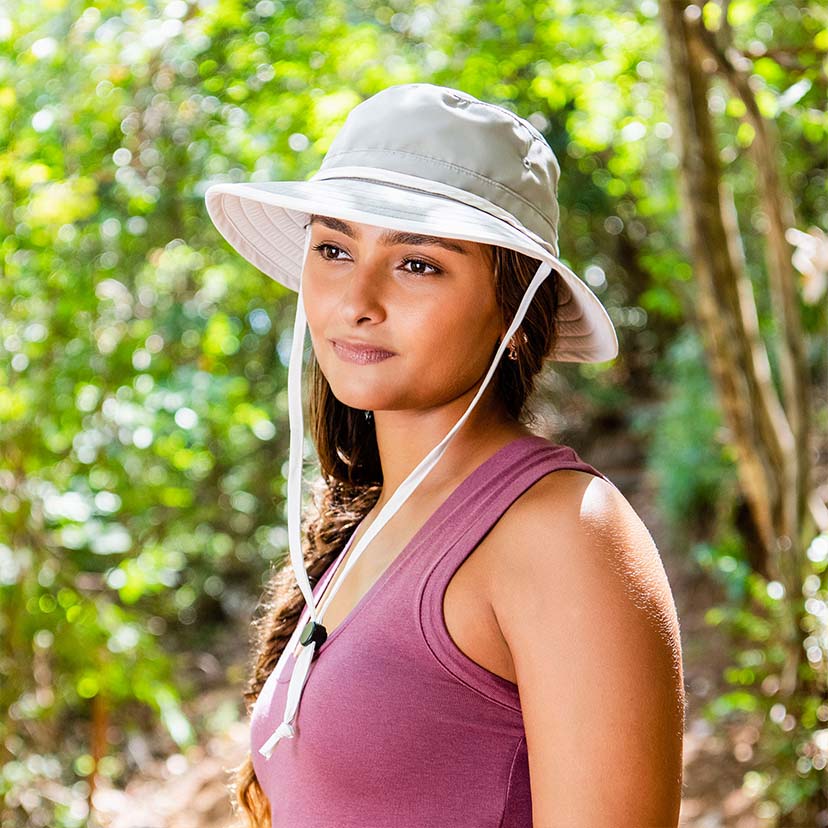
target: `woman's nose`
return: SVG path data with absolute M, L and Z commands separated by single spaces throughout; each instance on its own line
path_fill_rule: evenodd
M 369 261 L 355 263 L 350 271 L 340 298 L 340 313 L 345 321 L 352 323 L 364 318 L 368 318 L 378 321 L 384 317 L 383 284 L 380 264 Z

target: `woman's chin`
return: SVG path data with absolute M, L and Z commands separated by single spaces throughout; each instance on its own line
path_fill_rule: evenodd
M 331 390 L 335 398 L 343 405 L 359 411 L 367 411 L 380 410 L 387 407 L 387 401 L 375 395 L 366 395 L 363 388 L 362 393 L 354 392 L 354 389 L 344 390 L 331 386 Z
M 399 394 L 394 392 L 398 389 L 391 389 L 387 380 L 371 382 L 371 377 L 366 376 L 350 375 L 346 372 L 334 371 L 327 374 L 322 371 L 334 397 L 341 403 L 352 408 L 364 410 L 375 410 L 390 407 L 395 407 L 394 403 L 399 401 Z

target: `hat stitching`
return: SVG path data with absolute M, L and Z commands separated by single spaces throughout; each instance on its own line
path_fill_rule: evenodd
M 511 195 L 522 202 L 537 215 L 541 217 L 549 226 L 555 228 L 548 217 L 523 196 L 505 185 L 479 173 L 459 165 L 431 156 L 409 151 L 378 148 L 356 149 L 344 150 L 334 153 L 329 153 L 325 158 L 333 158 L 349 154 L 375 151 L 378 149 L 383 152 L 398 155 L 405 155 L 432 161 L 444 166 L 464 172 L 489 184 Z M 325 172 L 323 167 L 319 172 Z
M 280 261 L 279 251 L 262 232 L 257 223 L 256 219 L 263 215 L 267 216 L 268 221 L 281 233 L 281 237 L 294 245 L 296 249 L 301 250 L 301 245 L 297 244 L 295 239 L 260 205 L 255 212 L 255 219 L 252 206 L 245 203 L 250 200 L 240 198 L 237 205 L 247 222 L 247 231 L 259 240 L 259 244 L 266 260 L 281 274 L 293 280 L 293 275 Z M 229 222 L 236 228 L 237 232 L 241 232 L 241 228 L 233 218 L 225 213 Z M 292 261 L 294 255 L 288 254 Z
M 476 99 L 472 99 L 469 103 L 475 103 L 482 106 L 497 110 L 499 112 L 507 114 L 515 123 L 529 133 L 530 138 L 532 142 L 539 140 L 550 149 L 551 148 L 546 140 L 539 131 L 528 122 L 504 106 Z
M 261 203 L 255 202 L 249 205 L 250 199 L 240 199 L 237 206 L 249 223 L 250 231 L 259 238 L 261 246 L 271 260 L 279 267 L 278 258 L 280 250 L 272 244 L 270 240 L 262 231 L 259 226 L 258 221 L 262 216 L 266 216 L 271 225 L 280 231 L 283 237 L 293 245 L 296 251 L 302 251 L 302 244 L 292 237 L 289 231 L 285 231 L 284 227 L 264 207 Z

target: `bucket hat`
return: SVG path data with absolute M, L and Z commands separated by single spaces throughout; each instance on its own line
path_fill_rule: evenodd
M 483 394 L 542 281 L 554 270 L 561 276 L 556 345 L 548 358 L 562 362 L 603 362 L 616 357 L 619 343 L 609 314 L 589 286 L 559 259 L 557 187 L 561 169 L 550 145 L 531 123 L 502 106 L 483 101 L 461 90 L 425 83 L 390 86 L 353 107 L 331 144 L 318 171 L 309 180 L 212 184 L 205 192 L 206 209 L 217 229 L 237 252 L 270 277 L 298 294 L 288 374 L 290 441 L 287 503 L 289 558 L 307 607 L 274 669 L 277 680 L 298 644 L 304 645 L 293 664 L 283 721 L 258 751 L 268 759 L 281 738 L 299 736 L 294 724 L 304 687 L 317 651 L 327 636 L 322 620 L 327 606 L 364 549 L 434 467 Z M 479 390 L 461 418 L 400 485 L 354 547 L 341 574 L 329 586 L 326 597 L 317 608 L 303 559 L 300 531 L 304 432 L 301 386 L 302 357 L 307 324 L 301 280 L 311 238 L 309 219 L 314 214 L 419 234 L 507 247 L 537 259 L 538 267 L 499 346 Z

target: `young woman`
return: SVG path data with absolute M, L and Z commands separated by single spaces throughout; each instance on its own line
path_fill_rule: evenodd
M 684 697 L 678 619 L 660 557 L 645 526 L 614 484 L 570 449 L 534 433 L 527 403 L 545 359 L 590 362 L 614 358 L 618 344 L 609 316 L 589 288 L 557 257 L 557 160 L 538 130 L 506 109 L 445 87 L 409 83 L 386 89 L 354 108 L 311 181 L 213 185 L 205 195 L 211 217 L 228 241 L 261 270 L 299 293 L 289 376 L 291 436 L 287 510 L 291 566 L 275 574 L 259 617 L 255 669 L 245 696 L 251 710 L 251 755 L 236 772 L 237 799 L 254 826 L 399 827 L 666 828 L 677 825 L 681 798 Z M 322 475 L 302 545 L 300 527 L 303 428 L 300 374 L 306 324 L 311 338 L 309 414 Z

